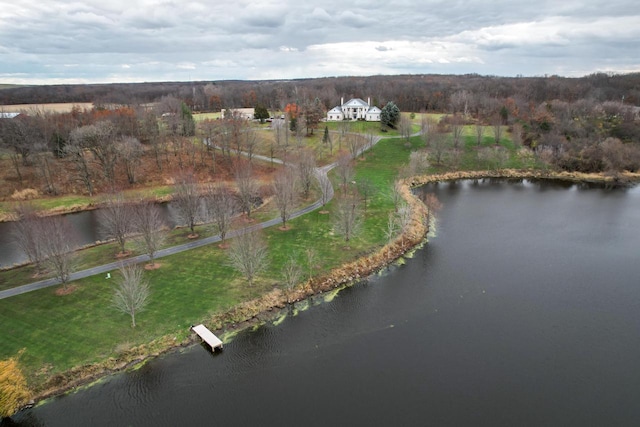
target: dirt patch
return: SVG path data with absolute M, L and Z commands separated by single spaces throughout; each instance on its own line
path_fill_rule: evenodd
M 155 262 L 152 264 L 146 264 L 144 267 L 144 269 L 148 271 L 155 270 L 159 269 L 162 265 L 161 263 Z
M 196 239 L 200 236 L 199 235 L 198 233 L 192 233 L 194 234 L 190 234 L 186 237 L 189 239 Z
M 60 296 L 68 295 L 76 291 L 77 290 L 77 286 L 73 285 L 69 285 L 71 286 L 61 287 L 56 289 L 55 291 L 55 295 Z
M 116 259 L 120 259 L 129 257 L 130 256 L 132 252 L 130 251 L 126 251 L 124 252 L 118 252 L 115 256 Z

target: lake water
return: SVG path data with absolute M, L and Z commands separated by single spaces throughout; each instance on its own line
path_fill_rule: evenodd
M 487 181 L 432 184 L 424 189 L 436 193 L 444 206 L 434 236 L 404 264 L 341 292 L 329 303 L 318 297 L 312 307 L 275 325 L 270 324 L 240 334 L 220 353 L 212 354 L 199 345 L 165 355 L 132 372 L 118 374 L 98 384 L 18 414 L 9 425 L 80 426 L 138 425 L 262 425 L 360 426 L 383 425 L 483 425 L 492 426 L 563 425 L 638 425 L 640 421 L 640 225 L 640 189 L 606 190 L 559 183 Z
M 105 239 L 100 230 L 99 209 L 67 214 L 64 215 L 69 221 L 73 235 L 70 237 L 77 246 L 85 246 Z M 26 254 L 20 248 L 15 241 L 13 234 L 13 222 L 0 222 L 0 268 L 7 267 L 24 262 L 28 261 Z M 157 205 L 161 208 L 161 215 L 166 224 L 171 228 L 176 226 L 176 222 L 173 218 L 173 210 L 169 203 L 161 203 Z

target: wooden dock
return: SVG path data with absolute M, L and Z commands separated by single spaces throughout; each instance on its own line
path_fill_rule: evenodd
M 223 349 L 223 342 L 216 336 L 207 328 L 204 325 L 200 324 L 192 327 L 191 326 L 191 330 L 195 332 L 200 338 L 210 346 L 212 351 L 215 351 L 216 347 L 217 348 Z

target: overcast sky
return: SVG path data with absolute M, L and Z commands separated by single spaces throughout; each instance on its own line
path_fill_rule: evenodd
M 469 0 L 465 1 L 411 0 L 324 0 L 233 1 L 123 0 L 0 0 L 0 83 L 30 83 L 34 84 L 249 79 L 281 79 L 330 76 L 427 73 L 450 74 L 478 73 L 483 75 L 524 76 L 548 75 L 581 76 L 597 71 L 625 72 L 640 71 L 640 3 L 636 0 Z

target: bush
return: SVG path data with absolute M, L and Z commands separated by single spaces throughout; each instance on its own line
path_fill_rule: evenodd
M 8 417 L 15 413 L 22 406 L 26 403 L 30 395 L 24 376 L 21 371 L 15 358 L 11 358 L 7 360 L 0 361 L 0 418 Z
M 38 197 L 39 196 L 39 192 L 37 190 L 28 188 L 27 189 L 14 191 L 14 192 L 11 197 L 14 200 L 21 201 L 25 200 L 34 199 Z

